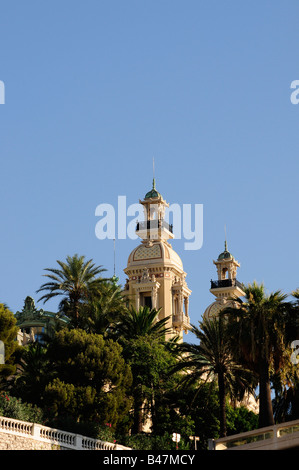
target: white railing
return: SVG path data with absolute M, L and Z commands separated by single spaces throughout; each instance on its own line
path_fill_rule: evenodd
M 6 432 L 11 433 L 15 433 L 25 435 L 31 435 L 32 433 L 32 428 L 33 424 L 31 423 L 21 421 L 8 418 L 4 417 L 0 417 L 0 430 Z
M 209 440 L 209 450 L 248 450 L 263 449 L 267 450 L 276 449 L 285 449 L 293 447 L 299 448 L 299 420 L 296 420 L 288 422 L 282 423 L 271 426 L 233 435 L 215 440 Z
M 131 450 L 130 448 L 114 443 L 107 442 L 64 431 L 44 426 L 39 424 L 26 422 L 5 417 L 0 417 L 0 433 L 6 433 L 30 438 L 39 441 L 48 443 L 70 449 L 77 450 Z

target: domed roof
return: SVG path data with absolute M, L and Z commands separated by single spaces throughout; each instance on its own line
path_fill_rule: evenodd
M 144 199 L 155 198 L 159 197 L 162 195 L 155 189 L 150 190 L 147 194 L 146 194 Z
M 160 264 L 179 267 L 178 268 L 183 271 L 183 264 L 179 256 L 172 248 L 169 244 L 160 240 L 154 242 L 150 244 L 141 244 L 132 251 L 128 258 L 127 267 L 131 267 L 136 266 L 147 264 L 147 265 L 154 264 Z
M 226 251 L 222 252 L 218 257 L 218 260 L 227 259 L 233 258 L 232 254 L 230 252 Z
M 225 240 L 225 248 L 224 252 L 223 252 L 218 256 L 218 260 L 228 259 L 232 259 L 234 258 L 232 254 L 227 250 L 227 243 Z
M 156 190 L 155 183 L 155 179 L 153 179 L 153 185 L 152 189 L 148 192 L 146 194 L 144 199 L 155 198 L 161 197 L 161 194 Z
M 210 319 L 211 319 L 218 316 L 219 313 L 223 307 L 218 301 L 215 301 L 207 307 L 203 315 L 205 318 Z
M 239 304 L 233 300 L 232 299 L 226 300 L 228 299 L 223 299 L 221 300 L 217 300 L 208 306 L 203 315 L 203 317 L 208 318 L 206 319 L 211 319 L 219 316 L 219 313 L 226 308 L 230 307 L 234 308 L 238 308 Z

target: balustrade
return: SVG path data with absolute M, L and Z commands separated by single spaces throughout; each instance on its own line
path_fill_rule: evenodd
M 122 446 L 118 444 L 103 441 L 56 429 L 48 427 L 35 423 L 30 423 L 5 417 L 0 417 L 0 432 L 26 437 L 39 441 L 48 442 L 68 449 L 79 450 L 131 450 L 130 448 Z

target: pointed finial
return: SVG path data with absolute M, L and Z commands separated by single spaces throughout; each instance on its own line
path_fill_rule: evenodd
M 227 243 L 226 230 L 226 225 L 224 226 L 225 232 L 225 251 L 228 251 L 227 247 Z
M 114 278 L 115 276 L 115 237 L 114 239 Z
M 155 173 L 154 160 L 154 156 L 153 159 L 153 189 L 156 189 L 155 184 Z
M 114 240 L 114 273 L 111 279 L 114 285 L 117 286 L 117 284 L 119 280 L 120 279 L 116 276 L 115 271 L 115 237 Z

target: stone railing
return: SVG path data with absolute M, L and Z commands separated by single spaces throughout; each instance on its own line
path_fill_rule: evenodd
M 189 316 L 188 316 L 183 313 L 178 313 L 180 314 L 174 314 L 172 318 L 174 327 L 183 327 L 181 328 L 188 330 L 186 329 L 190 328 L 190 321 Z
M 215 440 L 209 440 L 209 450 L 279 450 L 294 448 L 299 449 L 299 420 L 295 420 L 288 422 L 282 423 L 271 426 L 233 435 Z
M 6 434 L 25 438 L 36 441 L 36 442 L 49 444 L 53 448 L 59 448 L 77 450 L 131 450 L 130 448 L 114 443 L 107 442 L 64 431 L 44 426 L 39 424 L 26 422 L 4 417 L 0 417 L 0 435 Z

